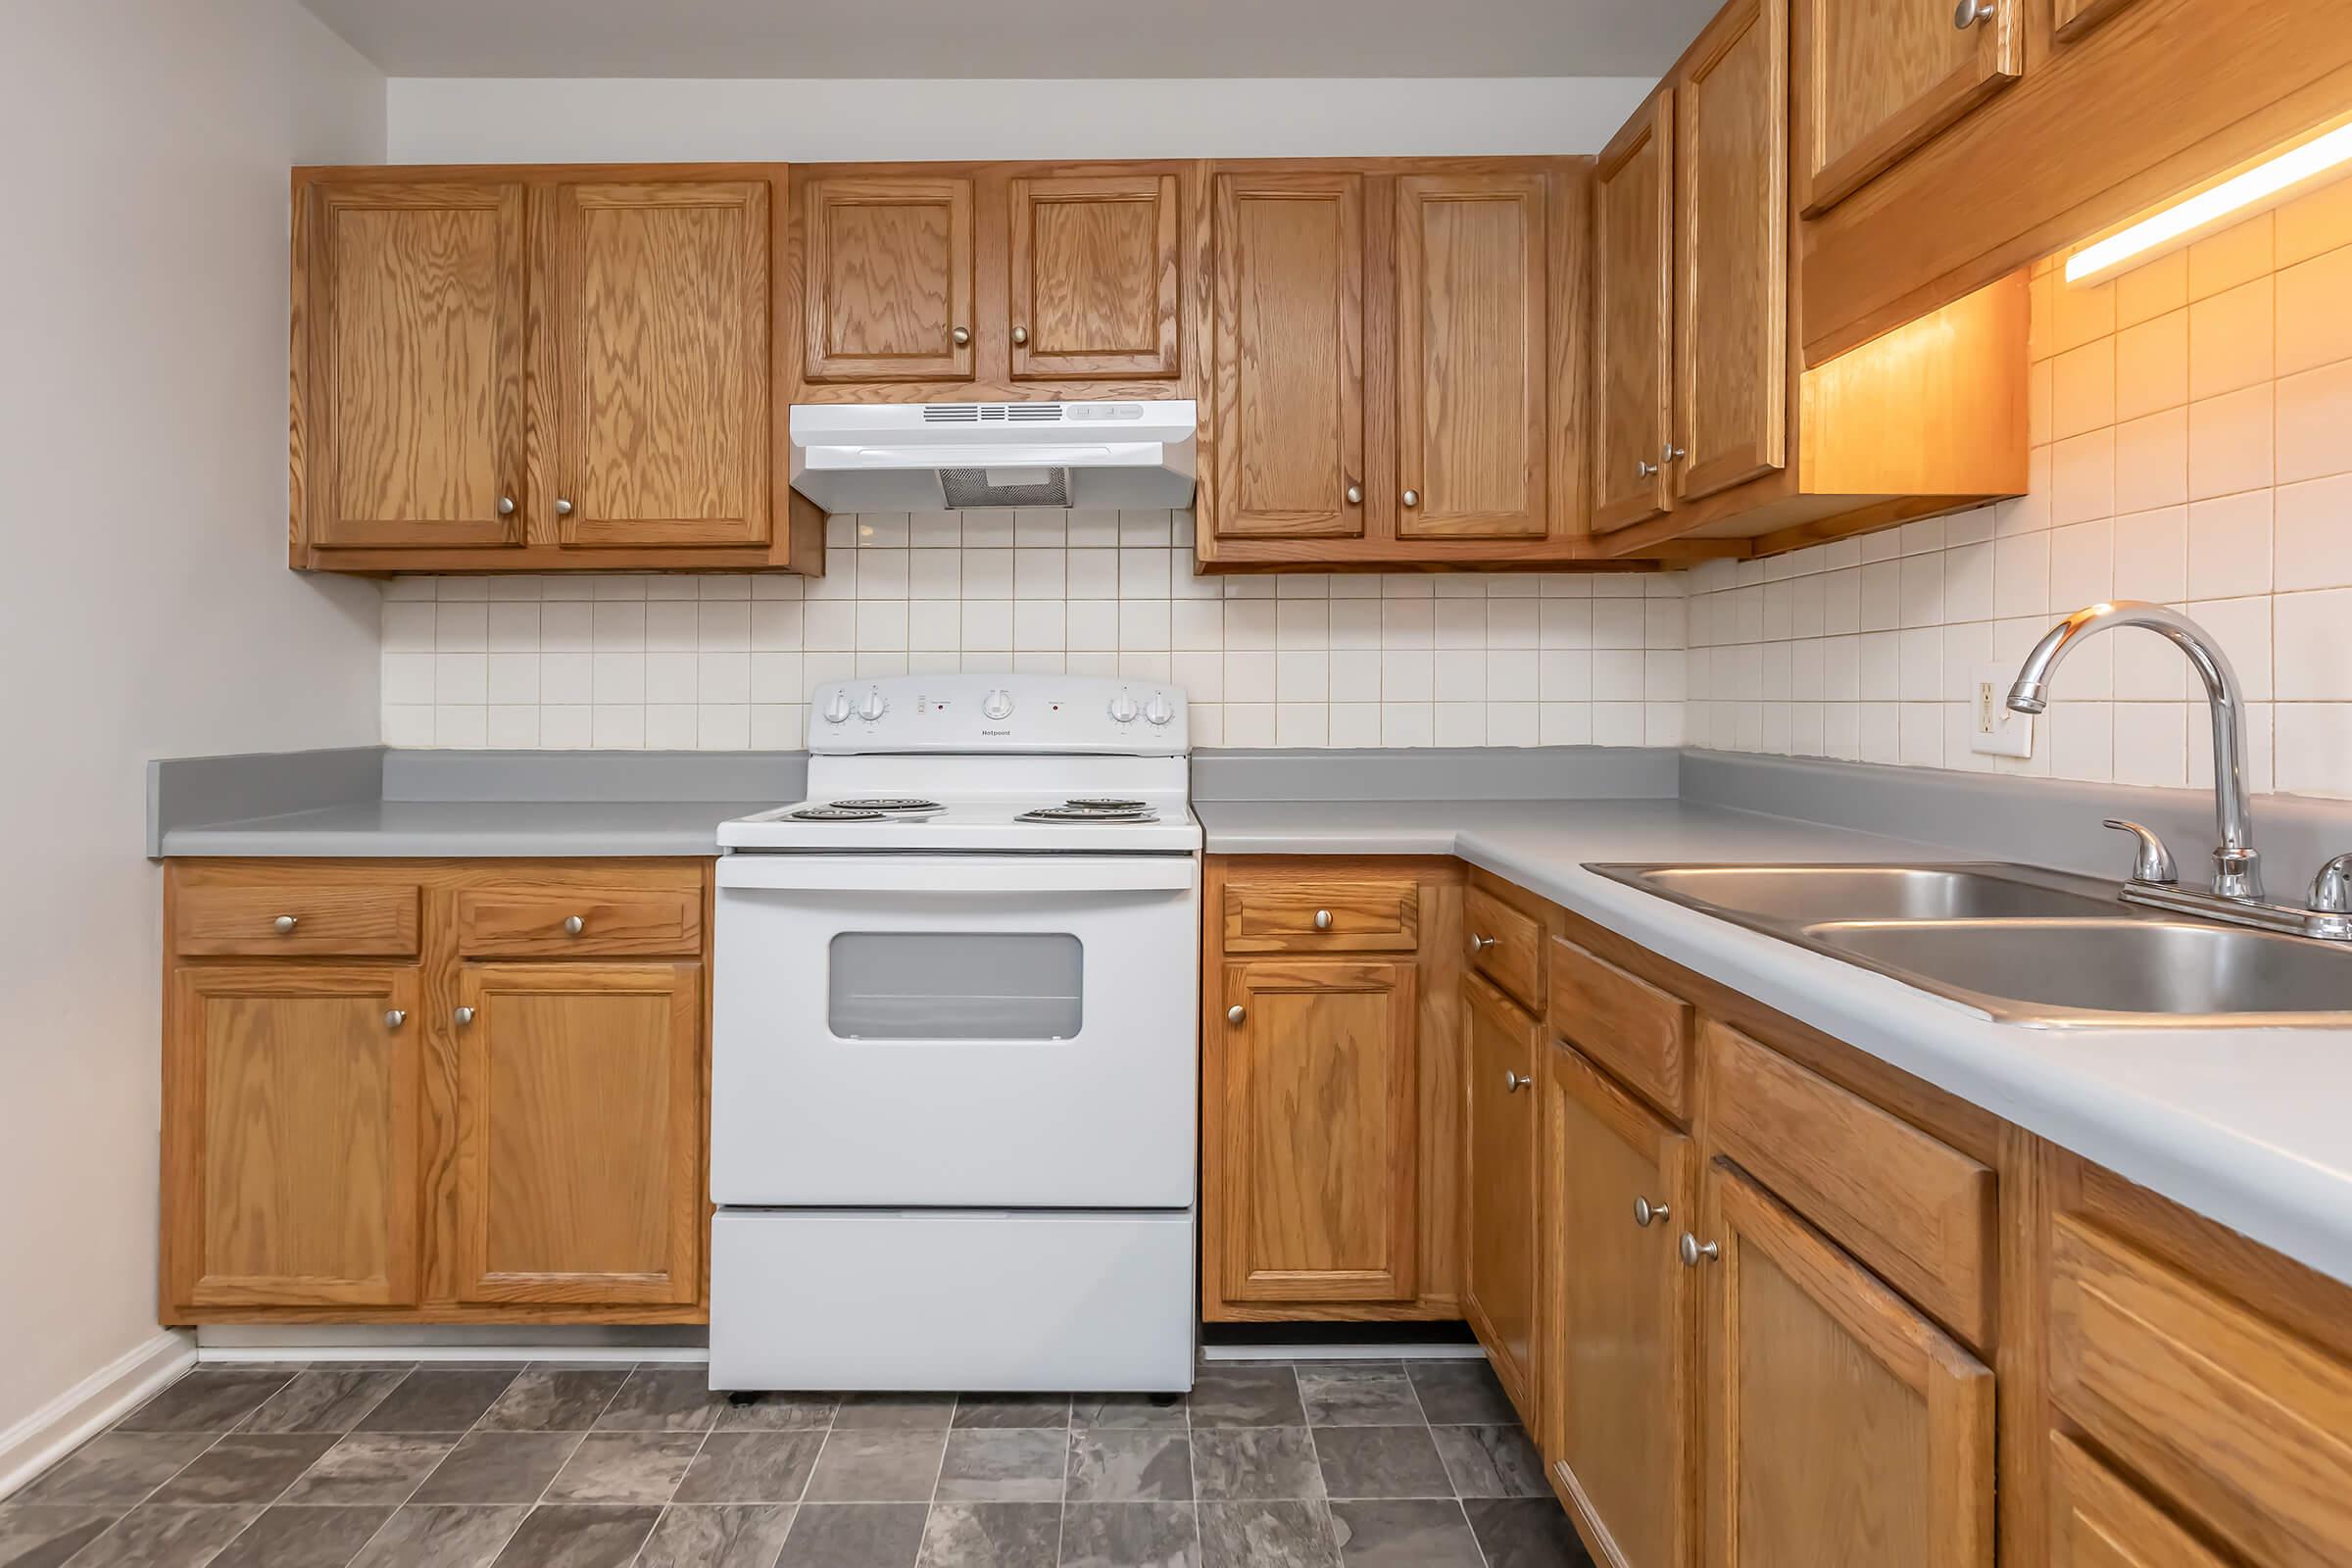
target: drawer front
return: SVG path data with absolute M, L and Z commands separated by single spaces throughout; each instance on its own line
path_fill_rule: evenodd
M 1472 968 L 1525 1006 L 1540 1013 L 1543 1007 L 1543 932 L 1538 920 L 1474 886 L 1465 893 L 1465 931 Z
M 173 895 L 173 950 L 182 956 L 415 956 L 419 951 L 419 889 L 414 883 L 367 883 L 273 886 L 234 883 L 183 885 Z
M 2266 1568 L 2311 1568 L 2352 1560 L 2352 1367 L 2106 1232 L 2062 1214 L 2051 1226 L 2050 1382 L 2052 1398 L 2124 1462 Z
M 1223 949 L 1228 954 L 1298 952 L 1412 952 L 1418 946 L 1418 888 L 1409 877 L 1225 885 L 1223 915 Z
M 1553 1031 L 1673 1114 L 1687 1116 L 1688 1061 L 1695 1016 L 1692 1005 L 1563 939 L 1555 938 L 1549 944 L 1550 1025 Z
M 1714 1145 L 1960 1337 L 1979 1347 L 1988 1344 L 1994 1317 L 1995 1177 L 1989 1168 L 1739 1032 L 1709 1020 L 1703 1027 L 1711 1135 Z
M 457 898 L 457 940 L 462 956 L 520 957 L 594 955 L 695 956 L 703 941 L 700 890 L 531 889 L 503 890 L 495 888 L 463 892 Z
M 2049 1568 L 2227 1568 L 2223 1561 L 2205 1548 L 2129 1484 L 2065 1436 L 2053 1432 L 2051 1436 Z

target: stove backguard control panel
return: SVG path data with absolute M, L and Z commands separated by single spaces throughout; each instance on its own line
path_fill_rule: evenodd
M 825 683 L 812 691 L 808 718 L 808 750 L 820 754 L 931 753 L 1003 753 L 1182 756 L 1189 750 L 1186 703 L 1181 688 L 1153 681 L 1028 673 L 950 673 L 873 678 Z

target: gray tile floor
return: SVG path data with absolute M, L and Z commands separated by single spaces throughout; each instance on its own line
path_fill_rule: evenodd
M 1142 1396 L 770 1395 L 743 1407 L 708 1394 L 701 1366 L 356 1364 L 201 1366 L 0 1505 L 0 1568 L 1590 1568 L 1504 1396 L 1482 1362 L 1211 1363 L 1188 1400 L 1162 1407 Z

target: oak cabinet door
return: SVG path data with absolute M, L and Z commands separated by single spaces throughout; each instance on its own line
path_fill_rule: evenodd
M 975 377 L 973 182 L 966 176 L 810 177 L 801 188 L 806 298 L 803 375 L 810 381 L 969 381 Z
M 2205 1547 L 2127 1481 L 2066 1436 L 2052 1432 L 2047 1470 L 2051 1494 L 2048 1568 L 2228 1568 L 2222 1559 Z
M 1679 1227 L 1695 1198 L 1695 1168 L 1689 1139 L 1636 1103 L 1574 1051 L 1557 1044 L 1545 1049 L 1542 1090 L 1542 1293 L 1539 1313 L 1542 1446 L 1560 1494 L 1571 1499 L 1589 1538 L 1606 1543 L 1600 1558 L 1621 1568 L 1685 1568 L 1694 1537 L 1694 1499 L 1690 1483 L 1695 1385 L 1696 1277 L 1676 1255 Z
M 304 236 L 308 363 L 295 438 L 294 461 L 311 541 L 324 546 L 423 549 L 517 546 L 524 525 L 524 319 L 526 308 L 526 199 L 520 181 L 322 184 L 310 187 Z
M 1133 379 L 1174 378 L 1180 372 L 1179 328 L 1181 274 L 1179 179 L 1173 173 L 1087 176 L 1015 176 L 1010 182 L 1008 289 L 1010 371 L 1013 380 Z
M 1397 374 L 1397 535 L 1402 538 L 1541 538 L 1548 532 L 1548 353 L 1546 184 L 1541 173 L 1405 174 L 1396 181 L 1396 258 Z
M 416 1301 L 421 1018 L 416 1016 L 419 972 L 412 966 L 255 964 L 180 968 L 173 976 L 167 1037 L 164 1144 L 166 1291 L 173 1304 L 189 1307 L 401 1305 Z
M 556 532 L 567 548 L 760 545 L 769 537 L 770 397 L 768 186 L 759 181 L 566 184 L 553 191 L 556 293 L 551 312 Z
M 457 1029 L 459 1122 L 459 1297 L 469 1302 L 690 1303 L 698 1298 L 705 1205 L 702 1156 L 701 969 L 696 963 L 466 964 L 460 977 L 461 1003 L 472 1012 Z
M 1594 183 L 1592 526 L 1595 532 L 1613 531 L 1661 515 L 1672 504 L 1666 469 L 1673 362 L 1671 285 L 1674 251 L 1674 92 L 1666 87 L 1638 112 L 1597 159 Z
M 1705 1509 L 1708 1568 L 1758 1568 L 1788 1563 L 1905 1564 L 1917 1568 L 1990 1568 L 1993 1548 L 1993 1376 L 1987 1368 L 1801 1218 L 1732 1167 L 1718 1160 L 1706 1173 L 1706 1205 L 1696 1237 L 1717 1249 L 1691 1265 L 1705 1271 Z
M 1536 1163 L 1538 1097 L 1531 1092 L 1543 1027 L 1481 980 L 1463 980 L 1467 1064 L 1465 1315 L 1488 1351 L 1499 1380 L 1531 1427 L 1535 1427 L 1534 1342 L 1535 1278 L 1538 1248 Z
M 1361 538 L 1365 531 L 1365 256 L 1363 176 L 1351 172 L 1217 173 L 1213 186 L 1215 299 L 1213 422 L 1216 482 L 1209 525 L 1218 536 L 1238 538 Z
M 1678 501 L 1707 496 L 1785 466 L 1788 372 L 1787 234 L 1787 28 L 1784 0 L 1742 0 L 1726 8 L 1704 32 L 1679 78 L 1676 93 L 1677 253 L 1675 448 L 1669 465 Z
M 1225 966 L 1225 1019 L 1209 1043 L 1220 1085 L 1221 1175 L 1222 1295 L 1234 1302 L 1402 1302 L 1415 1297 L 1418 1250 L 1416 970 L 1412 963 L 1267 959 Z
M 1796 118 L 1800 132 L 1794 166 L 1799 209 L 1809 218 L 1828 210 L 1949 125 L 2022 73 L 2025 0 L 1974 0 L 1973 22 L 1940 0 L 1795 0 Z

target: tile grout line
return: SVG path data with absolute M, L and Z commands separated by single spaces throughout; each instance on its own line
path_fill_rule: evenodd
M 518 1368 L 510 1379 L 506 1389 L 502 1389 L 498 1396 L 493 1398 L 465 1430 L 461 1432 L 444 1454 L 416 1480 L 400 1501 L 394 1504 L 378 1527 L 361 1546 L 349 1561 L 357 1561 L 374 1543 L 409 1504 L 414 1497 L 457 1449 L 466 1439 L 479 1430 L 481 1421 L 487 1416 L 488 1412 L 522 1374 L 530 1364 L 526 1362 Z M 401 1379 L 397 1380 L 391 1388 L 387 1390 L 383 1397 L 370 1404 L 368 1411 L 359 1418 L 365 1422 L 368 1413 L 370 1413 L 388 1398 L 425 1364 L 419 1362 L 411 1364 Z M 512 1539 L 513 1531 L 501 1541 L 499 1549 L 502 1553 L 508 1541 Z M 517 1520 L 515 1529 L 519 1529 L 521 1521 Z M 355 1422 L 354 1433 L 358 1429 Z M 523 1514 L 527 1517 L 528 1509 Z M 340 1446 L 340 1438 L 336 1446 Z M 348 1432 L 345 1436 L 353 1435 Z
M 220 1444 L 230 1433 L 224 1432 L 210 1434 L 212 1441 L 203 1448 L 192 1454 L 177 1467 L 126 1508 L 96 1537 L 75 1550 L 67 1560 L 67 1568 L 73 1561 L 81 1557 L 102 1541 L 113 1535 L 130 1515 L 134 1511 L 151 1499 L 180 1474 Z M 47 1470 L 36 1481 L 43 1479 L 80 1452 L 99 1437 L 119 1434 L 121 1430 L 119 1422 L 78 1446 Z M 196 1373 L 197 1367 L 193 1365 L 181 1376 L 158 1391 L 130 1413 L 134 1416 L 141 1409 L 161 1398 L 170 1389 L 174 1388 Z M 250 1410 L 239 1420 L 250 1419 L 252 1414 L 276 1394 L 277 1390 L 272 1390 L 270 1395 L 267 1396 Z M 249 1529 L 252 1521 L 248 1521 L 247 1525 L 239 1530 L 238 1535 L 242 1535 L 245 1529 Z M 232 1537 L 230 1543 L 224 1543 L 220 1549 L 224 1550 L 236 1538 Z M 290 1383 L 295 1374 L 289 1374 L 285 1382 Z M 125 1436 L 133 1436 L 138 1434 L 122 1433 Z M 286 1385 L 282 1382 L 278 1387 L 281 1389 Z

